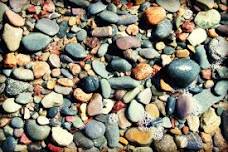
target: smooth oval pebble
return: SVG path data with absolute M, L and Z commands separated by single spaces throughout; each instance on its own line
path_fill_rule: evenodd
M 2 107 L 5 112 L 12 113 L 18 111 L 21 107 L 21 105 L 20 105 L 16 103 L 15 104 L 14 98 L 9 98 L 7 99 L 3 102 Z
M 123 15 L 119 16 L 119 18 L 117 24 L 122 25 L 127 25 L 135 23 L 138 21 L 138 17 L 136 15 L 132 15 L 128 14 L 127 15 Z
M 176 99 L 174 97 L 170 96 L 169 98 L 168 96 L 166 107 L 166 111 L 168 115 L 172 115 L 174 113 L 176 104 Z
M 102 96 L 105 98 L 109 98 L 111 94 L 111 92 L 112 90 L 110 85 L 108 81 L 109 80 L 103 79 L 100 80 L 100 85 L 102 93 Z
M 97 77 L 93 76 L 86 76 L 88 77 L 84 77 L 81 81 L 80 83 L 82 88 L 86 93 L 90 93 L 96 91 L 99 87 L 99 79 Z
M 24 37 L 23 36 L 22 43 L 23 45 L 26 49 L 27 50 L 32 53 L 39 51 L 43 49 L 50 43 L 52 39 L 48 36 L 44 34 L 40 33 L 37 33 L 33 32 L 35 33 L 30 33 L 30 34 Z
M 85 51 L 84 47 L 83 47 L 78 43 L 76 44 L 68 44 L 65 46 L 65 50 L 69 55 L 75 59 L 79 59 L 84 58 L 87 56 L 87 52 Z
M 38 20 L 35 26 L 36 28 L 37 29 L 42 32 L 48 35 L 52 36 L 56 35 L 59 31 L 59 27 L 57 23 L 55 23 L 57 22 L 46 18 L 41 18 L 43 19 Z
M 85 127 L 85 133 L 89 138 L 93 139 L 98 138 L 104 135 L 105 131 L 105 126 L 104 124 L 100 122 L 95 120 L 91 120 Z
M 102 77 L 105 78 L 109 78 L 107 77 L 111 74 L 106 70 L 106 67 L 104 63 L 98 60 L 93 60 L 92 63 L 92 67 L 96 73 L 97 74 Z
M 132 100 L 130 104 L 127 111 L 127 116 L 129 119 L 130 120 L 133 122 L 137 122 L 141 120 L 143 120 L 144 116 L 144 109 L 143 105 L 142 105 L 135 100 Z
M 179 10 L 180 6 L 180 1 L 178 0 L 167 0 L 169 1 L 165 0 L 156 0 L 157 3 L 166 10 L 170 12 L 177 12 Z
M 119 17 L 116 13 L 109 11 L 105 10 L 103 11 L 99 14 L 97 15 L 104 21 L 110 23 L 117 23 L 119 19 Z
M 7 10 L 5 13 L 8 19 L 12 25 L 17 26 L 19 27 L 24 25 L 25 24 L 25 20 L 19 15 L 10 10 Z
M 15 102 L 21 104 L 26 104 L 33 101 L 32 93 L 28 92 L 24 92 L 22 93 L 21 93 L 16 97 Z
M 104 10 L 106 9 L 106 5 L 105 5 L 101 2 L 99 1 L 95 3 L 89 5 L 88 10 L 89 13 L 93 15 L 99 13 Z
M 11 121 L 11 126 L 15 128 L 22 128 L 24 126 L 24 122 L 23 122 L 22 118 L 18 117 L 14 117 Z
M 28 69 L 21 68 L 17 68 L 13 70 L 12 74 L 16 79 L 25 81 L 29 81 L 34 79 L 34 76 L 32 71 Z
M 171 32 L 172 32 L 172 27 L 173 29 L 171 21 L 167 19 L 166 19 L 162 21 L 157 25 L 155 32 L 155 35 L 160 38 L 162 39 L 168 37 Z
M 180 118 L 184 118 L 190 114 L 192 113 L 193 109 L 193 104 L 194 100 L 192 96 L 189 94 L 184 94 L 180 95 L 177 99 L 176 104 L 176 110 L 177 114 Z
M 131 70 L 132 66 L 127 60 L 120 58 L 116 58 L 118 59 L 113 59 L 110 64 L 110 67 L 114 70 L 120 72 L 126 72 Z
M 121 37 L 116 40 L 116 44 L 118 48 L 122 50 L 126 50 L 130 48 L 136 48 L 141 46 L 141 42 L 135 37 L 128 36 L 124 37 Z
M 225 96 L 227 94 L 228 88 L 228 81 L 226 80 L 222 80 L 218 81 L 215 85 L 214 89 L 213 89 L 215 94 L 219 96 Z
M 140 86 L 140 81 L 138 81 L 134 79 L 131 79 L 133 78 L 126 76 L 122 76 L 124 77 L 120 77 L 114 78 L 116 77 L 112 78 L 108 79 L 108 80 L 110 84 L 113 89 L 131 89 L 137 87 L 139 84 Z
M 73 135 L 71 133 L 64 129 L 60 127 L 53 127 L 52 130 L 52 138 L 58 145 L 63 146 L 68 146 L 73 140 Z

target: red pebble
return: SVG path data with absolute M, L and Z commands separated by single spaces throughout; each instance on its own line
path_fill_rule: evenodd
M 67 122 L 73 122 L 75 119 L 75 117 L 73 116 L 66 116 L 65 119 Z
M 61 152 L 62 150 L 62 148 L 54 145 L 50 143 L 49 143 L 47 147 L 48 147 L 48 149 L 52 152 Z
M 119 111 L 120 110 L 125 107 L 127 107 L 124 105 L 126 104 L 121 101 L 117 101 L 113 107 L 112 111 L 115 112 Z
M 25 133 L 23 133 L 20 138 L 20 143 L 22 143 L 26 145 L 30 144 L 32 141 L 27 137 Z
M 30 5 L 27 9 L 28 12 L 31 13 L 35 13 L 36 11 L 36 6 L 32 5 Z

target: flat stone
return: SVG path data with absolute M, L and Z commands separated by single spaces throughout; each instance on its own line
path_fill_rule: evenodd
M 151 104 L 147 104 L 145 107 L 146 114 L 147 113 L 153 118 L 151 119 L 155 119 L 159 118 L 160 113 L 157 105 L 153 103 L 149 103 Z
M 175 59 L 177 60 L 173 60 L 168 66 L 167 69 L 167 73 L 170 80 L 174 85 L 175 86 L 179 87 L 184 88 L 191 84 L 197 77 L 199 75 L 200 69 L 199 65 L 194 62 L 193 60 L 187 59 Z
M 158 58 L 160 57 L 160 53 L 159 52 L 152 48 L 142 48 L 144 49 L 139 49 L 139 55 L 147 59 L 151 59 Z
M 74 4 L 84 8 L 89 6 L 90 5 L 89 1 L 85 0 L 68 0 L 73 3 L 74 3 Z
M 203 45 L 200 45 L 196 47 L 196 50 L 194 56 L 194 60 L 199 64 L 201 68 L 206 69 L 210 67 L 210 64 L 207 57 L 206 51 Z
M 131 89 L 137 87 L 139 84 L 140 86 L 140 81 L 135 80 L 128 76 L 124 76 L 122 77 L 112 78 L 108 79 L 108 80 L 110 84 L 113 89 Z
M 46 74 L 51 73 L 49 64 L 47 62 L 37 61 L 36 62 L 35 61 L 32 67 L 32 68 L 34 75 L 35 78 L 40 78 Z
M 108 81 L 109 80 L 103 79 L 100 80 L 100 85 L 102 96 L 105 98 L 109 98 L 111 94 L 111 92 L 112 90 L 110 85 Z
M 135 88 L 131 90 L 124 94 L 123 99 L 122 99 L 124 103 L 128 103 L 134 99 L 137 95 L 137 94 L 143 90 L 143 86 L 141 85 L 140 85 Z
M 47 47 L 47 45 L 53 40 L 48 36 L 44 34 L 40 33 L 33 32 L 35 33 L 31 33 L 26 36 L 23 37 L 22 42 L 22 43 L 26 50 L 27 50 L 32 53 L 39 51 Z
M 152 73 L 152 67 L 148 64 L 144 63 L 140 63 L 136 65 L 137 66 L 132 69 L 132 74 L 135 79 L 139 80 L 143 80 L 149 77 Z
M 23 122 L 22 118 L 18 117 L 14 117 L 11 121 L 11 126 L 15 128 L 22 128 L 24 126 L 24 122 Z
M 120 58 L 116 58 L 118 59 L 113 59 L 110 63 L 110 67 L 115 71 L 122 72 L 126 72 L 131 70 L 132 66 L 127 60 Z
M 102 110 L 102 114 L 106 114 L 110 113 L 110 112 L 112 109 L 115 103 L 116 102 L 110 99 L 103 99 L 103 105 L 104 105 Z
M 88 12 L 93 15 L 96 14 L 97 14 L 106 9 L 106 5 L 99 1 L 98 2 L 90 4 L 88 8 Z
M 169 97 L 168 97 L 166 105 L 166 112 L 168 115 L 172 115 L 174 113 L 176 105 L 176 98 L 175 98 L 171 96 Z
M 194 150 L 199 150 L 203 148 L 203 144 L 202 140 L 198 134 L 195 134 L 191 133 L 186 136 L 188 141 L 187 147 L 185 148 L 189 149 Z
M 206 11 L 202 11 L 197 14 L 194 20 L 195 23 L 200 27 L 204 29 L 212 28 L 219 24 L 220 20 L 221 20 L 221 16 L 219 12 L 217 10 L 213 9 Z
M 106 70 L 106 65 L 102 62 L 98 60 L 93 60 L 92 63 L 92 67 L 95 72 L 95 73 L 104 78 L 109 78 L 107 77 L 111 74 Z
M 66 130 L 60 127 L 53 127 L 52 130 L 52 138 L 58 145 L 63 146 L 68 146 L 73 140 L 73 135 Z
M 125 112 L 126 114 L 126 109 L 124 108 L 122 109 L 121 109 L 117 112 L 118 118 L 118 124 L 121 129 L 125 129 L 130 126 L 131 126 L 131 121 L 130 123 L 126 117 Z
M 24 92 L 22 93 L 21 93 L 16 97 L 15 102 L 21 104 L 26 104 L 33 101 L 32 93 L 28 92 Z
M 141 42 L 135 37 L 128 36 L 124 37 L 121 37 L 116 40 L 116 44 L 118 48 L 122 50 L 126 50 L 130 48 L 137 48 L 141 46 Z
M 44 108 L 50 108 L 56 106 L 61 106 L 63 103 L 63 95 L 53 92 L 50 93 L 43 98 L 41 102 Z
M 137 122 L 141 120 L 143 120 L 144 116 L 144 109 L 143 105 L 139 103 L 135 100 L 132 100 L 130 104 L 127 111 L 127 116 L 129 119 L 130 120 L 133 122 Z
M 12 113 L 17 112 L 21 107 L 21 105 L 20 105 L 16 103 L 15 104 L 14 98 L 9 98 L 7 99 L 3 102 L 2 107 L 5 112 Z
M 189 127 L 190 130 L 194 132 L 197 132 L 199 128 L 200 124 L 200 121 L 198 116 L 193 115 L 189 115 L 186 119 L 187 119 L 187 123 Z
M 118 123 L 116 122 L 111 122 L 113 123 L 108 123 L 106 126 L 105 136 L 107 139 L 108 146 L 114 148 L 114 147 L 118 147 L 119 143 L 119 139 L 120 135 L 119 134 L 119 130 Z
M 54 54 L 51 54 L 49 57 L 49 61 L 52 67 L 59 68 L 61 65 L 60 59 L 58 55 Z
M 43 19 L 38 20 L 35 26 L 35 28 L 44 33 L 50 36 L 52 36 L 56 35 L 59 31 L 59 27 L 57 23 L 55 23 L 57 22 L 46 18 L 41 18 Z
M 105 126 L 104 124 L 100 122 L 95 120 L 90 120 L 92 121 L 89 121 L 85 127 L 85 133 L 89 138 L 93 139 L 98 138 L 104 135 L 105 131 Z
M 76 88 L 73 93 L 75 99 L 82 102 L 88 102 L 92 97 L 92 93 L 85 93 L 82 89 L 78 88 Z
M 143 130 L 138 129 L 140 128 L 133 127 L 131 128 L 130 128 L 126 131 L 125 136 L 128 141 L 142 145 L 146 145 L 151 143 L 153 138 L 153 136 L 152 132 L 148 130 L 149 131 Z
M 49 119 L 47 117 L 43 116 L 39 116 L 37 119 L 37 123 L 40 125 L 48 125 L 49 123 Z
M 103 27 L 96 27 L 92 30 L 91 34 L 93 35 L 91 36 L 98 37 L 109 37 L 113 35 L 113 31 L 112 26 L 105 26 Z
M 187 40 L 194 46 L 198 45 L 204 42 L 207 38 L 207 34 L 205 30 L 201 28 L 197 28 L 195 29 L 194 29 L 188 37 Z
M 179 10 L 180 6 L 180 1 L 178 0 L 168 0 L 170 1 L 162 0 L 156 0 L 157 3 L 166 10 L 170 12 L 177 12 Z
M 162 139 L 157 141 L 155 141 L 154 146 L 155 144 L 155 148 L 158 152 L 162 152 L 167 151 L 173 152 L 177 151 L 177 148 L 172 136 L 171 136 L 167 134 L 165 135 L 164 135 Z
M 100 83 L 98 78 L 94 76 L 86 76 L 88 77 L 83 77 L 85 78 L 81 79 L 80 84 L 82 88 L 86 93 L 90 93 L 96 91 L 99 87 L 99 83 Z
M 38 140 L 43 140 L 47 138 L 49 134 L 51 129 L 50 128 L 50 127 L 46 125 L 42 126 L 38 125 L 35 120 L 28 120 L 27 122 L 26 120 L 25 129 L 26 133 L 28 134 L 30 138 L 37 141 Z
M 116 13 L 109 11 L 105 10 L 103 11 L 99 14 L 97 15 L 104 21 L 110 23 L 117 23 L 119 19 L 119 17 Z
M 76 44 L 68 44 L 65 46 L 65 50 L 69 55 L 75 59 L 79 59 L 84 58 L 87 56 L 87 52 L 86 52 L 84 47 L 83 47 L 78 43 Z
M 82 41 L 84 41 L 87 37 L 87 31 L 83 29 L 80 30 L 80 31 L 76 33 L 77 40 L 81 42 Z
M 92 98 L 91 98 L 89 103 L 88 104 L 87 108 L 87 112 L 89 116 L 94 116 L 102 113 L 103 105 L 102 100 L 102 96 L 100 94 L 96 93 L 94 94 L 93 94 Z
M 21 28 L 17 28 L 10 25 L 6 23 L 4 27 L 3 33 L 2 36 L 5 43 L 7 47 L 10 51 L 15 51 L 19 48 L 22 37 L 23 30 Z
M 12 73 L 15 78 L 19 80 L 25 81 L 29 81 L 34 79 L 34 76 L 32 71 L 28 69 L 21 68 L 18 68 L 14 69 Z

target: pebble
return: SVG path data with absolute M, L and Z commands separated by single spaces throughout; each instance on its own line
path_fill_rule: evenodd
M 127 15 L 123 15 L 119 16 L 119 18 L 117 24 L 120 25 L 129 25 L 137 22 L 138 21 L 138 17 L 136 15 L 126 14 Z
M 204 29 L 207 29 L 212 28 L 219 24 L 220 20 L 221 20 L 221 16 L 220 13 L 216 10 L 214 9 L 213 9 L 206 11 L 202 11 L 197 14 L 194 20 L 195 23 L 200 27 Z
M 143 119 L 144 117 L 144 110 L 145 112 L 143 105 L 139 103 L 135 100 L 131 101 L 127 111 L 127 116 L 129 120 L 133 122 L 137 122 Z
M 13 10 L 13 11 L 17 12 L 21 12 L 23 9 L 29 2 L 28 0 L 23 0 L 19 1 L 15 0 L 9 0 L 9 4 L 10 6 Z
M 195 61 L 199 64 L 201 68 L 206 69 L 210 67 L 210 63 L 209 63 L 206 53 L 206 51 L 203 45 L 198 45 L 196 48 L 196 50 L 194 56 Z
M 144 49 L 139 49 L 139 55 L 147 59 L 155 59 L 160 57 L 159 51 L 158 53 L 155 49 L 151 48 L 142 48 Z
M 5 151 L 14 151 L 17 144 L 17 142 L 15 138 L 11 136 L 7 137 L 6 139 L 2 144 L 2 150 Z
M 221 120 L 222 119 L 221 123 L 222 121 L 221 129 L 222 127 L 222 133 L 225 139 L 227 140 L 228 138 L 228 132 L 227 123 L 228 121 L 227 120 L 228 116 L 227 118 L 228 112 L 226 109 L 224 112 L 223 110 L 222 116 Z
M 129 120 L 127 119 L 125 114 L 126 110 L 124 107 L 123 109 L 121 109 L 117 112 L 118 120 L 118 124 L 121 129 L 126 129 L 127 127 L 131 126 L 131 122 L 127 121 Z
M 68 0 L 71 2 L 77 5 L 78 6 L 83 7 L 84 8 L 89 6 L 90 5 L 89 1 L 85 0 Z
M 128 129 L 127 130 L 125 134 L 126 139 L 131 142 L 142 145 L 147 145 L 151 143 L 153 139 L 153 133 L 151 131 L 141 130 L 139 128 L 133 127 Z
M 22 32 L 24 31 L 20 28 L 17 28 L 12 26 L 8 24 L 5 24 L 2 36 L 4 41 L 6 45 L 10 52 L 11 51 L 15 51 L 19 48 L 22 37 Z
M 88 10 L 89 13 L 93 15 L 96 14 L 97 14 L 106 9 L 106 5 L 105 5 L 101 2 L 99 1 L 95 3 L 89 5 Z
M 186 119 L 187 119 L 187 123 L 189 127 L 189 129 L 193 132 L 197 132 L 199 128 L 200 124 L 200 121 L 198 116 L 193 115 L 189 115 Z
M 172 152 L 177 151 L 177 148 L 175 143 L 173 137 L 167 134 L 168 135 L 164 135 L 162 139 L 158 141 L 155 141 L 154 146 L 155 144 L 155 149 L 159 152 L 169 151 Z
M 176 106 L 176 110 L 177 114 L 180 118 L 184 118 L 188 116 L 188 115 L 192 113 L 193 109 L 193 104 L 194 100 L 190 94 L 183 94 L 177 98 Z
M 22 39 L 22 43 L 26 50 L 32 53 L 39 51 L 47 47 L 47 45 L 53 40 L 50 37 L 44 34 L 36 32 L 32 33 L 31 33 L 28 35 L 23 37 Z
M 82 89 L 78 88 L 75 89 L 73 94 L 75 99 L 82 102 L 88 102 L 92 97 L 92 93 L 85 93 Z
M 21 54 L 17 54 L 16 57 L 16 61 L 19 66 L 23 66 L 28 64 L 29 62 L 30 64 L 31 59 L 29 55 Z
M 224 80 L 220 80 L 222 81 L 219 81 L 215 84 L 214 91 L 215 94 L 221 96 L 225 96 L 227 94 L 228 88 L 228 81 Z
M 93 139 L 98 138 L 104 135 L 105 131 L 105 127 L 106 128 L 104 124 L 100 122 L 95 120 L 90 120 L 92 121 L 89 121 L 87 125 L 85 127 L 85 133 L 89 138 Z
M 126 76 L 122 76 L 124 77 L 119 77 L 115 78 L 115 77 L 108 79 L 109 82 L 111 86 L 111 88 L 116 89 L 131 89 L 137 87 L 140 83 L 140 82 L 136 80 L 131 78 L 132 77 Z
M 78 43 L 76 44 L 67 44 L 65 48 L 65 50 L 69 55 L 75 59 L 79 59 L 84 58 L 87 56 L 87 52 L 86 52 L 84 47 L 83 47 Z
M 176 86 L 183 88 L 186 87 L 192 83 L 196 78 L 198 75 L 200 71 L 200 69 L 199 65 L 194 62 L 193 60 L 187 59 L 176 59 L 169 64 L 167 68 L 167 73 L 171 81 L 175 83 L 175 87 Z
M 36 28 L 37 29 L 42 32 L 50 36 L 54 36 L 55 35 L 59 32 L 59 28 L 58 24 L 54 21 L 46 18 L 41 18 L 43 19 L 38 20 L 35 26 Z
M 105 26 L 103 27 L 96 27 L 92 30 L 91 34 L 93 35 L 91 36 L 98 37 L 109 37 L 113 35 L 113 30 L 111 26 Z
M 174 97 L 170 96 L 169 98 L 168 96 L 166 107 L 166 112 L 168 115 L 172 115 L 174 113 L 176 105 L 176 99 Z
M 83 29 L 81 30 L 80 31 L 76 33 L 77 40 L 81 42 L 82 41 L 84 41 L 87 37 L 87 31 Z
M 155 32 L 155 35 L 160 38 L 162 39 L 168 37 L 169 35 L 172 31 L 172 24 L 170 20 L 166 19 L 162 21 L 157 25 Z
M 89 103 L 88 104 L 87 108 L 87 112 L 89 116 L 94 116 L 102 113 L 103 105 L 102 100 L 102 96 L 100 94 L 96 93 L 94 94 L 93 94 L 92 98 L 91 98 Z
M 40 125 L 48 125 L 49 123 L 49 119 L 47 117 L 43 116 L 39 116 L 37 119 L 37 123 Z
M 11 126 L 14 128 L 23 128 L 24 124 L 23 120 L 19 117 L 14 117 L 11 121 Z
M 67 21 L 62 21 L 59 26 L 59 30 L 57 34 L 57 35 L 59 38 L 63 38 L 67 33 L 68 27 Z
M 34 75 L 35 78 L 40 78 L 46 74 L 50 73 L 51 71 L 50 72 L 50 67 L 48 63 L 40 61 L 36 61 L 36 63 L 35 61 L 32 67 L 32 68 Z
M 63 146 L 68 146 L 73 140 L 73 135 L 66 130 L 60 127 L 53 127 L 51 130 L 52 134 L 52 138 L 58 145 Z
M 124 103 L 128 103 L 134 99 L 137 95 L 137 94 L 143 90 L 143 86 L 141 85 L 138 86 L 132 90 L 131 90 L 126 93 L 125 94 L 123 97 L 123 101 Z
M 147 21 L 150 25 L 155 25 L 159 24 L 162 20 L 164 20 L 166 16 L 166 12 L 164 8 L 160 7 L 150 7 L 146 9 L 144 13 Z
M 83 90 L 87 93 L 90 93 L 96 91 L 99 87 L 99 79 L 97 77 L 93 76 L 86 76 L 88 77 L 84 77 L 83 80 L 82 78 L 80 82 Z
M 106 10 L 103 11 L 97 15 L 101 18 L 99 19 L 101 19 L 106 22 L 109 23 L 117 23 L 119 19 L 119 17 L 116 13 Z
M 32 139 L 37 141 L 38 140 L 43 140 L 47 138 L 49 134 L 51 129 L 50 127 L 46 125 L 42 126 L 38 125 L 35 120 L 28 120 L 27 122 L 26 120 L 25 126 L 25 130 L 29 137 Z
M 203 146 L 202 140 L 198 134 L 196 134 L 190 133 L 190 134 L 186 136 L 188 141 L 187 148 L 186 146 L 187 149 L 196 150 L 200 150 Z
M 73 80 L 72 80 L 68 78 L 60 78 L 56 81 L 61 85 L 67 87 L 73 87 L 74 85 L 74 84 Z
M 215 5 L 214 0 L 197 0 L 196 3 L 199 4 L 197 5 L 201 7 L 201 5 L 203 9 L 212 9 L 214 6 Z
M 98 60 L 94 60 L 92 63 L 92 67 L 95 72 L 95 73 L 104 78 L 108 78 L 110 74 L 106 69 L 106 65 L 102 62 Z
M 105 98 L 109 98 L 111 94 L 112 89 L 111 88 L 110 84 L 109 84 L 108 80 L 104 79 L 101 79 L 100 82 L 100 86 L 103 98 L 104 97 Z
M 122 72 L 126 72 L 131 70 L 132 66 L 127 60 L 120 58 L 116 58 L 118 59 L 113 59 L 110 64 L 110 67 L 115 71 Z
M 191 45 L 195 46 L 200 44 L 204 42 L 207 38 L 207 34 L 205 30 L 201 28 L 197 28 L 195 29 L 194 29 L 188 37 L 187 39 L 191 44 Z
M 44 108 L 50 108 L 56 106 L 61 106 L 63 103 L 63 96 L 60 94 L 53 92 L 50 93 L 43 98 L 41 102 Z
M 5 11 L 9 9 L 6 4 L 5 4 L 1 2 L 0 3 L 0 22 L 2 22 L 5 12 Z
M 132 75 L 133 75 L 135 79 L 139 80 L 143 80 L 147 78 L 151 75 L 152 71 L 152 69 L 150 65 L 149 64 L 142 63 L 138 64 L 135 68 L 132 69 Z
M 146 88 L 146 89 L 140 92 L 137 96 L 137 101 L 138 101 L 146 105 L 149 104 L 152 98 L 152 93 L 150 88 Z
M 10 10 L 7 10 L 5 13 L 5 14 L 7 17 L 10 23 L 15 26 L 20 27 L 24 25 L 25 24 L 25 20 L 19 15 Z
M 122 50 L 126 50 L 130 48 L 137 48 L 141 46 L 141 42 L 135 37 L 129 36 L 125 36 L 127 37 L 121 37 L 116 40 L 116 44 L 118 48 Z
M 14 98 L 9 98 L 5 100 L 2 105 L 3 110 L 8 113 L 13 113 L 18 111 L 21 107 L 21 105 L 20 105 L 16 103 L 15 104 Z
M 16 97 L 15 102 L 21 104 L 26 104 L 33 101 L 32 93 L 28 92 L 24 92 L 22 93 L 21 93 Z
M 17 68 L 13 70 L 12 74 L 16 79 L 24 81 L 29 81 L 34 79 L 34 76 L 32 71 L 28 69 L 21 68 Z
M 59 68 L 61 65 L 60 59 L 58 55 L 54 54 L 51 54 L 49 57 L 49 61 L 52 67 Z
M 119 130 L 118 123 L 116 122 L 110 122 L 112 123 L 108 123 L 106 126 L 105 136 L 107 139 L 108 146 L 112 148 L 120 146 L 119 145 L 119 139 L 120 135 L 119 134 Z
M 75 134 L 74 132 L 74 137 L 73 138 L 74 142 L 78 148 L 79 146 L 84 148 L 87 149 L 91 148 L 95 145 L 94 144 L 92 140 L 88 138 L 80 132 L 76 132 Z
M 147 104 L 145 108 L 145 111 L 154 119 L 159 118 L 160 113 L 158 107 L 157 108 L 156 104 L 152 103 L 151 104 Z
M 157 3 L 166 10 L 170 12 L 177 12 L 179 10 L 180 6 L 180 1 L 178 0 L 169 0 L 168 2 L 165 0 L 156 0 Z

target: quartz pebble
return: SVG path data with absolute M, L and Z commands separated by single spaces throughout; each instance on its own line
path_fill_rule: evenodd
M 55 142 L 59 145 L 62 146 L 66 146 L 70 144 L 73 140 L 73 135 L 66 130 L 60 127 L 53 127 L 51 131 L 52 131 L 52 137 Z

